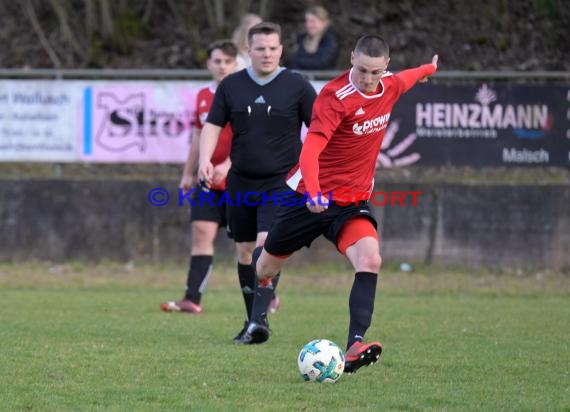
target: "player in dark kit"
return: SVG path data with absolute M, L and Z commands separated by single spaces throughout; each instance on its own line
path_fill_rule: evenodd
M 260 252 L 279 200 L 279 194 L 286 190 L 284 181 L 288 172 L 298 161 L 302 146 L 300 135 L 302 123 L 309 124 L 313 104 L 316 94 L 311 84 L 299 74 L 279 67 L 282 50 L 280 25 L 268 22 L 262 22 L 252 27 L 248 32 L 249 50 L 251 66 L 227 77 L 220 83 L 201 135 L 199 176 L 209 185 L 213 183 L 214 169 L 210 160 L 222 128 L 230 122 L 233 131 L 230 169 L 227 180 L 227 191 L 230 201 L 228 208 L 228 229 L 235 242 L 238 253 L 238 274 L 246 308 L 247 319 L 243 329 L 233 340 L 239 344 L 251 313 L 256 282 L 255 271 L 251 265 L 253 248 L 258 247 Z M 276 287 L 278 276 L 272 282 Z M 249 191 L 247 199 L 241 197 Z
M 401 72 L 395 75 L 387 71 L 389 52 L 387 43 L 379 36 L 365 36 L 359 39 L 351 55 L 352 68 L 327 84 L 316 99 L 310 127 L 301 154 L 299 164 L 292 169 L 286 183 L 297 192 L 299 201 L 308 192 L 307 205 L 281 207 L 277 211 L 263 250 L 257 260 L 256 267 L 259 284 L 250 321 L 242 340 L 248 344 L 265 342 L 269 337 L 266 316 L 267 302 L 274 290 L 271 286 L 271 279 L 279 273 L 284 262 L 290 255 L 304 246 L 308 246 L 319 236 L 324 234 L 350 262 L 356 272 L 349 300 L 350 320 L 344 371 L 351 373 L 378 360 L 382 351 L 380 342 L 364 343 L 363 338 L 371 323 L 378 275 L 381 263 L 376 221 L 370 212 L 367 201 L 373 189 L 376 162 L 392 108 L 398 99 L 418 81 L 423 81 L 437 70 L 437 55 L 433 57 L 432 63 Z M 342 194 L 342 201 L 335 200 L 335 194 Z

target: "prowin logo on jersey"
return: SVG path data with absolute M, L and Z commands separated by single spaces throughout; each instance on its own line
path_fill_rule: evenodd
M 381 131 L 386 128 L 390 117 L 390 112 L 379 116 L 370 120 L 366 120 L 360 124 L 356 122 L 353 126 L 353 132 L 357 135 L 361 135 L 368 134 Z

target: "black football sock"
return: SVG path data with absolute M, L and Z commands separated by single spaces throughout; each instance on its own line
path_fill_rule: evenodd
M 256 282 L 255 297 L 253 304 L 253 308 L 252 313 L 251 320 L 261 323 L 266 323 L 267 313 L 267 309 L 271 300 L 273 297 L 278 284 L 279 282 L 280 272 L 269 281 L 261 283 L 258 281 Z
M 210 273 L 212 269 L 213 255 L 199 255 L 197 256 L 191 256 L 190 265 L 186 285 L 185 298 L 190 300 L 195 303 L 200 304 L 202 294 L 204 290 Z
M 280 275 L 280 273 L 278 273 L 272 280 L 273 289 L 273 293 L 271 298 L 270 301 L 276 296 L 276 295 L 275 291 L 279 281 Z
M 252 263 L 251 265 L 255 272 L 256 269 L 256 265 L 259 258 L 262 252 L 263 248 L 262 246 L 256 246 L 252 253 Z
M 362 341 L 367 330 L 370 326 L 373 313 L 377 282 L 378 277 L 376 273 L 368 272 L 356 272 L 349 300 L 350 318 L 347 349 L 356 341 Z
M 256 265 L 259 258 L 262 252 L 263 248 L 263 246 L 257 246 L 254 250 L 252 254 L 252 266 L 254 270 L 255 272 L 256 270 Z M 270 300 L 274 298 L 275 296 L 275 292 L 274 290 Z M 278 277 L 276 281 L 278 284 Z M 276 287 L 276 284 L 273 286 Z
M 237 268 L 240 285 L 242 292 L 246 309 L 247 319 L 251 319 L 251 315 L 254 297 L 256 278 L 255 273 L 253 268 L 250 264 L 245 265 L 238 262 Z

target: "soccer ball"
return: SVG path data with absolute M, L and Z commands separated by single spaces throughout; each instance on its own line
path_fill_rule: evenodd
M 298 367 L 302 376 L 305 381 L 315 381 L 321 383 L 333 383 L 337 381 L 343 373 L 345 360 L 343 351 L 334 342 L 324 339 L 316 339 L 304 345 L 298 356 Z

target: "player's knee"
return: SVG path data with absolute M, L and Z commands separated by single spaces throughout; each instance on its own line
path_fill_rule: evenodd
M 356 271 L 362 271 L 374 273 L 379 273 L 382 261 L 381 257 L 379 253 L 368 253 L 362 255 L 358 257 L 356 267 Z
M 239 263 L 246 264 L 250 264 L 252 260 L 252 255 L 246 251 L 238 251 L 237 254 L 237 258 Z
M 191 244 L 192 244 L 191 250 L 193 255 L 210 255 L 214 253 L 214 242 L 216 235 L 217 227 L 208 227 L 208 225 L 196 224 L 192 226 Z
M 243 242 L 239 243 L 236 243 L 236 250 L 238 262 L 242 264 L 250 264 L 252 261 L 252 255 L 254 248 L 254 244 L 250 244 L 249 242 Z
M 196 225 L 192 227 L 192 242 L 206 243 L 211 242 L 213 241 L 212 237 L 208 228 L 201 225 Z

